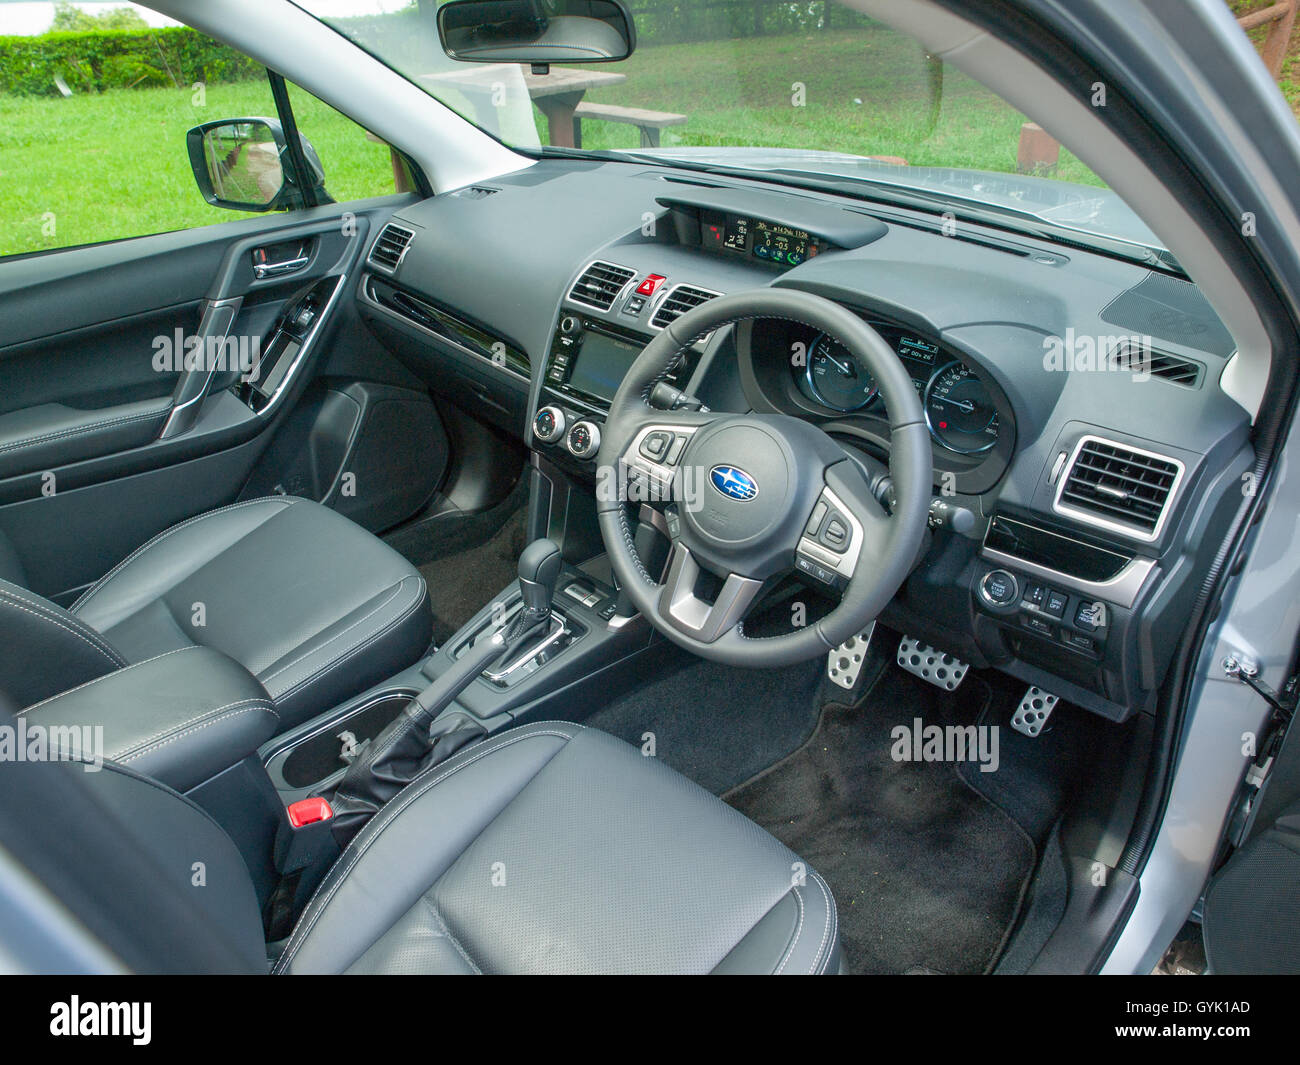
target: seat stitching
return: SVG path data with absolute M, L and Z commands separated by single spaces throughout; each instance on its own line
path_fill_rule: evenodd
M 774 974 L 780 976 L 799 942 L 804 927 L 805 907 L 798 886 L 793 886 L 791 891 L 798 905 L 798 920 L 794 934 Z
M 213 710 L 156 734 L 148 739 L 128 749 L 127 753 L 116 755 L 116 761 L 128 762 L 151 750 L 159 749 L 184 737 L 225 719 L 260 710 L 268 711 L 279 720 L 279 716 L 271 705 L 263 700 L 244 699 Z M 185 729 L 173 735 L 169 735 L 176 729 Z
M 328 892 L 305 926 L 300 920 L 301 935 L 297 928 L 275 967 L 276 972 L 283 971 L 326 909 L 338 889 L 346 879 L 347 875 L 373 843 L 398 814 L 436 784 L 492 753 L 523 740 L 545 735 L 555 736 L 571 742 L 575 735 L 541 727 L 546 725 L 571 723 L 539 722 L 525 735 L 514 734 L 487 747 L 477 748 L 472 756 L 452 767 L 434 765 L 424 772 L 437 774 L 421 784 L 418 774 L 403 790 L 401 799 L 395 806 L 392 802 L 381 810 L 349 846 L 348 850 L 356 849 L 345 866 L 336 874 L 332 871 L 320 885 L 304 911 L 304 915 L 312 909 L 318 896 L 328 882 L 332 882 Z M 584 726 L 574 726 L 581 730 Z
M 112 653 L 104 646 L 90 639 L 88 635 L 45 613 L 18 604 L 28 601 L 16 596 L 4 589 L 0 589 L 0 594 L 8 598 L 20 600 L 9 604 L 12 608 L 29 614 L 63 629 L 99 652 L 117 668 L 127 665 L 126 660 L 116 653 Z
M 817 873 L 813 872 L 813 879 L 818 884 L 826 903 L 826 915 L 823 934 L 809 971 L 810 975 L 815 973 L 819 967 L 823 950 L 827 950 L 827 961 L 829 961 L 831 952 L 828 948 L 828 940 L 831 930 L 832 918 L 836 913 L 834 904 L 826 885 Z
M 96 594 L 111 579 L 142 554 L 171 535 L 199 521 L 240 508 L 270 502 L 283 502 L 289 506 L 301 501 L 295 497 L 265 496 L 250 500 L 236 503 L 202 513 L 169 528 L 156 535 L 114 567 L 73 603 L 70 612 L 76 612 Z
M 457 938 L 451 931 L 445 919 L 433 901 L 426 895 L 421 896 L 421 900 L 429 907 L 446 937 L 463 959 L 476 975 L 482 975 L 482 970 L 469 955 Z
M 113 672 L 93 679 L 51 696 L 41 701 L 16 712 L 15 716 L 22 716 L 33 710 L 112 677 L 177 653 L 200 650 L 199 644 L 175 649 L 132 664 L 127 665 Z
M 32 608 L 51 620 L 67 623 L 63 616 L 64 611 L 56 606 L 46 606 L 44 602 L 29 598 L 22 594 L 23 588 L 11 585 L 0 590 L 12 598 L 21 602 Z M 105 639 L 103 635 L 79 619 L 71 618 L 76 625 L 81 626 L 78 630 L 88 639 L 95 641 L 104 649 L 121 658 L 122 664 L 126 665 L 126 659 L 121 657 L 119 652 Z
M 392 589 L 387 598 L 367 614 L 333 636 L 324 642 L 309 650 L 262 678 L 264 683 L 283 673 L 304 660 L 311 657 L 362 624 L 381 611 L 399 594 L 403 586 L 410 578 L 404 576 Z
M 359 652 L 398 627 L 420 607 L 428 599 L 422 579 L 419 593 L 410 605 L 400 615 L 339 655 L 324 663 L 315 670 L 279 693 L 275 698 L 283 700 L 291 697 L 309 683 L 344 664 Z
M 85 425 L 22 439 L 0 447 L 0 454 L 25 448 L 41 443 L 91 432 L 117 425 L 159 417 L 166 412 L 170 404 L 141 413 L 89 423 Z

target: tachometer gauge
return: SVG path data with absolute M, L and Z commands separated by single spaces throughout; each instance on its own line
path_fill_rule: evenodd
M 808 348 L 806 369 L 800 381 L 801 390 L 812 400 L 830 409 L 845 413 L 862 409 L 876 398 L 878 388 L 873 378 L 844 346 L 823 332 L 817 336 Z
M 943 446 L 959 454 L 975 454 L 987 451 L 996 444 L 998 436 L 998 414 L 986 387 L 969 367 L 956 360 L 941 367 L 931 376 L 924 395 L 925 414 L 932 437 Z

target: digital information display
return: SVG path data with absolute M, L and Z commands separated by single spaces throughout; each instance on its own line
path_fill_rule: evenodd
M 776 223 L 716 212 L 704 212 L 701 218 L 701 242 L 705 249 L 744 256 L 786 267 L 797 266 L 818 254 L 822 249 L 821 243 L 808 232 Z
M 610 402 L 640 349 L 606 334 L 589 329 L 583 336 L 583 341 L 575 359 L 568 383 L 572 389 Z

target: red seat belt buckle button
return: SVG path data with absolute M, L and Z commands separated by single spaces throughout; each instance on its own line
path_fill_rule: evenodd
M 287 809 L 290 824 L 294 828 L 300 828 L 332 818 L 333 812 L 329 804 L 324 798 L 314 797 L 297 801 L 289 805 Z

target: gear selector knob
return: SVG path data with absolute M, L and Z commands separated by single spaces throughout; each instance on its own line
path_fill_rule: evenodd
M 559 547 L 550 539 L 539 539 L 529 544 L 521 554 L 518 565 L 519 584 L 525 608 L 531 613 L 549 615 L 551 605 L 563 561 Z

